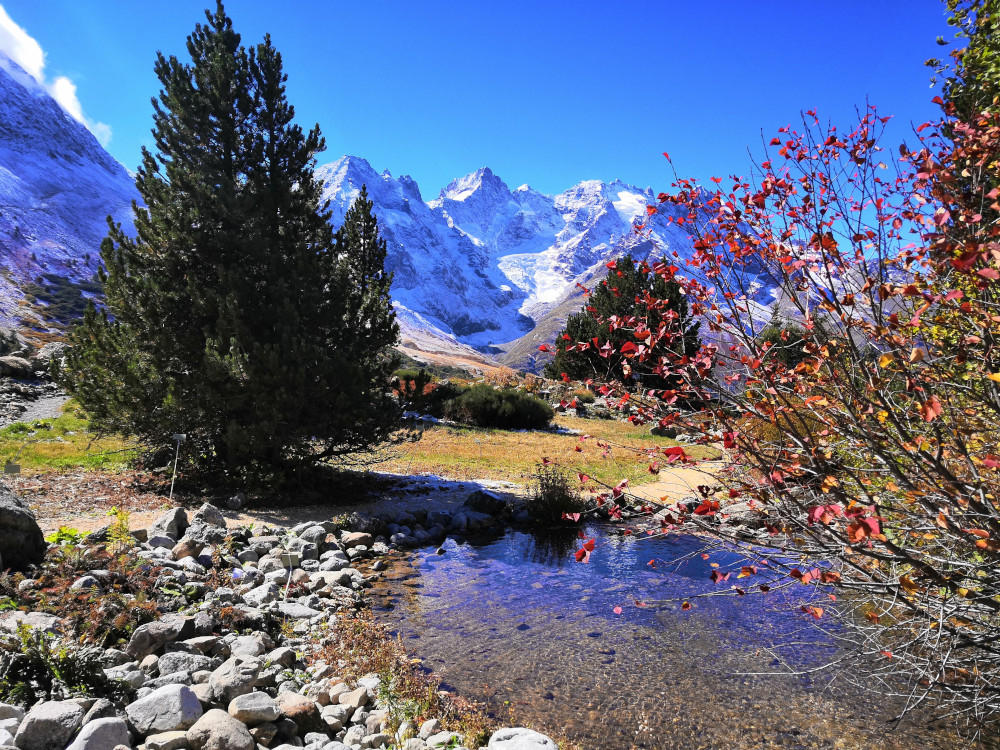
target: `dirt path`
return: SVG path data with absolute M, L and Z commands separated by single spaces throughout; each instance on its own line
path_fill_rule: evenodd
M 701 464 L 697 467 L 673 467 L 661 470 L 657 481 L 628 488 L 631 494 L 643 500 L 660 503 L 669 503 L 688 497 L 699 495 L 697 486 L 718 486 L 717 474 L 725 464 L 721 461 L 709 461 Z

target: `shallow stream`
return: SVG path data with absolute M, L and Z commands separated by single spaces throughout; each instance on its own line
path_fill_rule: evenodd
M 615 535 L 605 526 L 586 529 L 598 544 L 588 564 L 577 563 L 572 554 L 580 545 L 576 530 L 542 537 L 512 529 L 500 538 L 478 544 L 447 542 L 443 556 L 424 548 L 389 569 L 374 591 L 377 615 L 399 633 L 407 649 L 458 694 L 486 700 L 500 713 L 510 706 L 517 721 L 567 737 L 588 750 L 636 748 L 967 748 L 950 730 L 931 728 L 917 716 L 892 726 L 893 705 L 828 673 L 809 677 L 778 674 L 822 664 L 836 653 L 833 638 L 799 608 L 801 591 L 792 588 L 763 595 L 698 597 L 685 612 L 680 603 L 696 594 L 727 589 L 734 582 L 711 583 L 712 562 L 724 570 L 739 566 L 739 558 L 715 551 L 707 560 L 700 556 L 702 541 L 692 536 L 639 540 Z M 768 647 L 783 643 L 779 659 Z

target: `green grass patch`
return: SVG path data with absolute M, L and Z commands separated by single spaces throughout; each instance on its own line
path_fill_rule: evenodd
M 555 417 L 555 424 L 592 436 L 581 442 L 580 436 L 541 431 L 518 432 L 505 430 L 437 425 L 426 429 L 420 441 L 403 446 L 395 457 L 379 466 L 380 470 L 402 473 L 429 473 L 461 480 L 493 479 L 527 484 L 533 480 L 539 462 L 546 458 L 573 474 L 583 473 L 599 481 L 614 485 L 627 478 L 632 485 L 658 480 L 648 472 L 648 463 L 634 449 L 675 446 L 677 442 L 668 438 L 651 436 L 648 427 L 612 420 L 589 420 L 562 414 Z M 694 458 L 717 458 L 719 451 L 703 446 L 686 446 L 685 450 Z
M 86 415 L 78 405 L 71 401 L 63 407 L 63 413 L 58 418 L 15 423 L 0 430 L 0 464 L 13 463 L 19 464 L 23 471 L 57 471 L 69 469 L 94 469 L 113 470 L 126 467 L 136 455 L 133 443 L 117 436 L 99 436 L 89 431 Z

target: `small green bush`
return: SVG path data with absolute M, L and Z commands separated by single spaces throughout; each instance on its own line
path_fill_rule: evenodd
M 529 486 L 529 493 L 524 505 L 534 520 L 547 523 L 562 521 L 565 514 L 582 513 L 587 509 L 587 504 L 575 489 L 566 473 L 553 464 L 539 464 Z
M 485 384 L 478 384 L 467 389 L 445 405 L 445 417 L 456 421 L 482 427 L 491 427 L 507 429 L 540 429 L 546 427 L 554 416 L 554 411 L 548 403 L 533 395 L 512 389 L 497 389 Z
M 587 389 L 579 389 L 574 391 L 572 395 L 578 401 L 583 404 L 590 404 L 595 402 L 596 396 L 593 392 Z
M 75 648 L 53 636 L 38 630 L 32 630 L 22 624 L 15 634 L 0 639 L 0 701 L 26 707 L 43 700 L 63 700 L 75 697 L 104 697 L 121 700 L 129 693 L 129 687 L 122 682 L 110 679 L 105 675 L 101 661 L 102 648 L 96 647 Z

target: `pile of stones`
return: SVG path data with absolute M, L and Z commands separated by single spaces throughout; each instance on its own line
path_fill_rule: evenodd
M 338 671 L 344 667 L 314 657 L 329 626 L 364 603 L 364 589 L 372 584 L 354 564 L 368 558 L 372 572 L 385 564 L 379 558 L 398 546 L 440 542 L 449 533 L 472 533 L 497 527 L 510 512 L 502 500 L 488 493 L 474 493 L 465 506 L 451 513 L 417 512 L 378 518 L 358 515 L 319 524 L 308 522 L 289 529 L 270 525 L 227 530 L 223 515 L 207 503 L 190 517 L 181 507 L 165 512 L 150 528 L 133 533 L 135 547 L 128 552 L 160 572 L 155 586 L 166 591 L 184 590 L 183 606 L 135 629 L 123 649 L 106 649 L 100 658 L 105 675 L 127 688 L 128 701 L 116 704 L 107 699 L 79 698 L 41 702 L 26 709 L 0 703 L 0 750 L 334 750 L 462 748 L 464 738 L 433 718 L 416 725 L 392 714 L 388 687 L 374 673 L 349 682 Z M 556 750 L 552 739 L 524 727 L 495 731 L 486 747 L 496 750 Z M 42 613 L 8 612 L 0 614 L 0 629 L 19 625 L 59 632 L 59 617 Z M 71 587 L 100 593 L 111 577 L 108 571 L 92 570 L 80 575 Z M 109 527 L 87 537 L 86 544 L 105 544 L 113 534 Z M 239 631 L 225 627 L 220 613 L 226 609 L 240 621 Z M 30 576 L 19 585 L 32 586 Z

